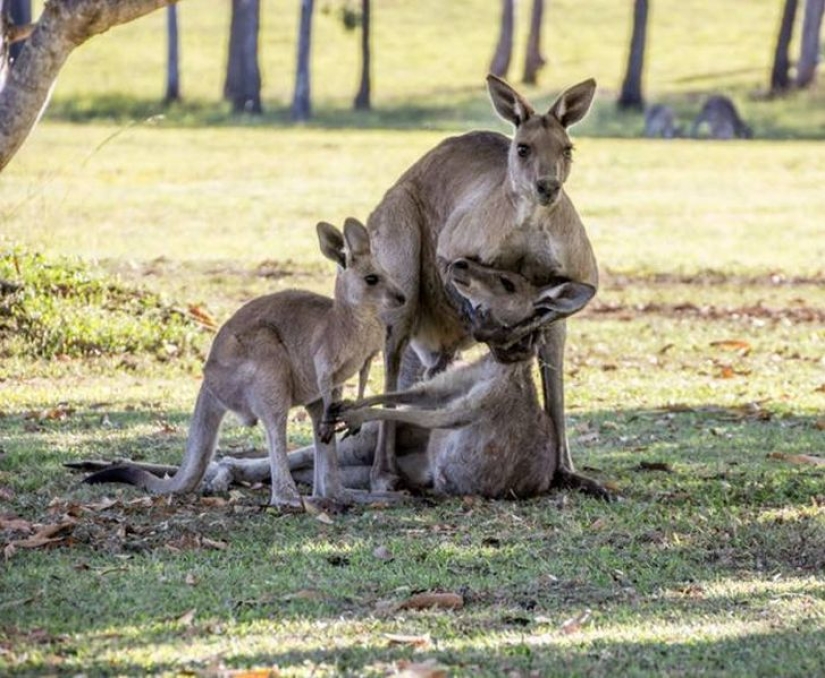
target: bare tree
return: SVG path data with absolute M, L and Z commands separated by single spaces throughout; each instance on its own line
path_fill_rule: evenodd
M 354 100 L 354 106 L 355 110 L 369 110 L 371 107 L 371 76 L 370 72 L 371 64 L 371 19 L 370 15 L 371 11 L 371 4 L 370 0 L 362 0 L 361 27 L 361 73 L 359 90 Z
M 173 3 L 167 7 L 167 68 L 166 91 L 164 99 L 165 104 L 169 104 L 180 100 L 179 51 L 178 15 L 177 10 L 177 4 Z
M 646 35 L 648 16 L 648 0 L 635 0 L 632 35 L 626 73 L 617 104 L 620 109 L 637 109 L 642 110 L 644 106 L 644 100 L 642 90 L 642 79 L 644 63 L 644 55 L 646 44 Z
M 301 0 L 301 10 L 299 26 L 297 63 L 294 95 L 292 105 L 292 120 L 297 121 L 305 121 L 310 119 L 312 114 L 311 105 L 310 63 L 312 18 L 314 7 L 314 0 Z
M 499 37 L 493 57 L 489 67 L 489 72 L 499 77 L 505 77 L 509 69 L 512 54 L 513 44 L 514 18 L 514 0 L 503 0 Z
M 784 5 L 774 55 L 770 84 L 770 93 L 775 94 L 788 90 L 790 84 L 789 72 L 790 68 L 789 51 L 797 9 L 798 0 L 784 0 Z
M 260 0 L 232 0 L 229 48 L 227 71 L 224 87 L 224 98 L 232 102 L 233 113 L 262 114 L 261 95 L 261 79 L 258 61 L 258 41 L 260 22 Z
M 544 0 L 534 0 L 532 6 L 531 19 L 526 52 L 523 79 L 524 84 L 536 84 L 538 71 L 545 65 L 546 61 L 541 52 L 541 28 L 544 10 Z
M 129 22 L 168 4 L 170 0 L 50 0 L 44 6 L 43 11 L 24 49 L 8 75 L 5 85 L 0 92 L 0 171 L 2 171 L 22 145 L 38 119 L 48 100 L 50 92 L 60 70 L 74 49 L 92 37 L 120 24 Z
M 825 0 L 806 0 L 802 31 L 800 51 L 800 57 L 797 65 L 796 86 L 800 88 L 807 88 L 814 82 L 817 64 L 819 60 L 820 44 L 820 33 L 825 11 Z

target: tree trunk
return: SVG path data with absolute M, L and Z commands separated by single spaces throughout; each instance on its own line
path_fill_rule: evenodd
M 23 26 L 32 22 L 32 11 L 31 0 L 11 0 L 7 3 L 9 11 L 9 17 L 13 25 L 18 26 Z M 23 40 L 12 43 L 10 50 L 10 56 L 12 63 L 17 59 L 25 43 Z
M 807 88 L 814 82 L 816 70 L 819 58 L 820 46 L 820 33 L 825 11 L 825 0 L 806 0 L 803 22 L 800 52 L 800 56 L 797 66 L 796 86 L 800 88 Z
M 232 5 L 227 73 L 224 88 L 224 98 L 232 102 L 233 113 L 262 114 L 261 95 L 261 79 L 258 58 L 258 44 L 260 21 L 260 0 L 232 0 Z
M 544 8 L 544 0 L 533 0 L 530 28 L 527 45 L 523 78 L 524 84 L 536 84 L 538 71 L 545 65 L 546 61 L 541 52 L 541 30 Z
M 305 121 L 310 119 L 312 113 L 311 109 L 310 64 L 312 16 L 314 5 L 313 0 L 301 0 L 301 11 L 299 29 L 297 63 L 295 85 L 292 107 L 292 120 L 297 121 Z
M 617 104 L 620 109 L 636 109 L 643 110 L 644 102 L 642 91 L 642 78 L 644 63 L 644 55 L 646 43 L 646 33 L 648 14 L 648 0 L 635 0 L 633 26 L 627 69 Z
M 371 81 L 370 77 L 371 57 L 371 52 L 370 39 L 371 39 L 370 18 L 371 0 L 362 0 L 361 54 L 362 58 L 361 63 L 361 71 L 360 86 L 354 101 L 354 110 L 370 110 L 371 106 Z
M 797 0 L 785 0 L 777 41 L 774 53 L 774 57 L 770 83 L 770 93 L 775 94 L 788 90 L 790 84 L 789 71 L 790 67 L 789 54 L 789 46 L 791 41 L 797 8 Z
M 178 16 L 176 4 L 170 4 L 167 9 L 167 75 L 166 90 L 164 101 L 167 104 L 174 102 L 180 101 L 179 52 Z
M 50 92 L 60 70 L 73 50 L 90 38 L 120 24 L 129 22 L 168 4 L 169 0 L 50 0 L 44 6 L 41 16 L 29 39 L 27 46 L 21 53 L 13 68 L 9 71 L 6 85 L 0 92 L 0 171 L 5 168 L 25 140 L 38 119 L 48 100 Z
M 489 72 L 499 77 L 505 77 L 509 69 L 511 59 L 513 44 L 514 18 L 514 0 L 503 0 L 499 39 L 491 62 L 489 68 Z

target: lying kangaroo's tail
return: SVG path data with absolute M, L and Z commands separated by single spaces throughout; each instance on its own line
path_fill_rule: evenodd
M 119 465 L 99 471 L 85 478 L 83 482 L 89 484 L 111 483 L 115 482 L 133 485 L 155 494 L 176 494 L 194 491 L 201 482 L 215 451 L 220 426 L 226 410 L 204 384 L 200 390 L 190 426 L 185 455 L 179 470 L 171 478 L 161 478 L 146 470 L 135 465 Z

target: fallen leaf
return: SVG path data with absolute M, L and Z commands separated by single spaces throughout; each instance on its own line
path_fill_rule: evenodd
M 176 622 L 188 627 L 190 627 L 193 625 L 196 612 L 196 608 L 192 608 L 180 616 L 175 619 Z
M 205 537 L 201 538 L 201 543 L 203 547 L 218 550 L 226 550 L 228 547 L 228 543 L 224 541 L 218 540 L 213 540 Z
M 735 339 L 728 339 L 726 340 L 721 340 L 710 342 L 710 346 L 722 349 L 722 350 L 737 351 L 741 351 L 747 353 L 751 352 L 751 344 L 745 340 Z
M 32 525 L 29 521 L 16 517 L 8 517 L 6 518 L 0 517 L 0 531 L 7 531 L 24 532 L 28 533 L 33 531 Z
M 447 674 L 447 669 L 441 666 L 432 658 L 423 662 L 416 663 L 405 660 L 400 660 L 396 665 L 396 671 L 395 675 L 401 678 L 446 678 Z
M 392 561 L 394 557 L 387 547 L 382 544 L 374 549 L 373 556 L 378 559 L 388 562 Z
M 193 574 L 192 573 L 188 573 L 185 578 L 185 584 L 189 586 L 196 586 L 198 582 L 198 578 Z
M 218 323 L 211 314 L 199 306 L 191 305 L 187 308 L 190 316 L 203 326 L 209 329 L 217 329 Z
M 322 598 L 321 592 L 313 589 L 303 589 L 298 591 L 283 595 L 280 599 L 284 601 L 297 600 L 318 600 Z
M 211 507 L 222 507 L 228 504 L 228 500 L 222 497 L 212 496 L 203 496 L 199 498 L 200 504 L 204 506 Z
M 572 634 L 580 631 L 583 625 L 589 621 L 592 612 L 588 609 L 586 609 L 574 617 L 567 619 L 560 627 L 560 632 L 566 635 Z
M 334 524 L 334 522 L 326 512 L 320 511 L 314 518 L 319 522 L 328 525 Z
M 823 431 L 825 431 L 825 419 L 820 419 L 822 420 L 818 420 L 814 423 L 814 427 L 818 430 Z
M 402 610 L 420 610 L 433 608 L 458 610 L 463 608 L 464 604 L 464 598 L 459 594 L 448 592 L 425 592 L 416 594 L 398 604 L 397 609 Z
M 736 376 L 735 372 L 731 366 L 722 366 L 716 376 L 721 379 L 730 379 Z
M 404 645 L 421 648 L 424 647 L 429 647 L 431 644 L 431 638 L 429 634 L 417 635 L 396 634 L 390 633 L 385 633 L 384 636 L 388 641 L 390 645 Z
M 816 465 L 825 465 L 825 458 L 803 454 L 789 454 L 778 452 L 772 452 L 767 455 L 768 458 L 780 460 L 793 464 L 803 465 L 807 464 Z

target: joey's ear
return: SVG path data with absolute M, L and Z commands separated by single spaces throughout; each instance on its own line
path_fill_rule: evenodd
M 316 227 L 321 251 L 325 257 L 333 261 L 342 267 L 346 266 L 344 246 L 344 238 L 339 230 L 332 225 L 326 222 L 319 222 Z
M 370 236 L 365 226 L 355 218 L 350 217 L 345 220 L 343 234 L 348 253 L 352 256 L 361 256 L 370 254 Z
M 546 320 L 550 321 L 572 315 L 582 309 L 596 293 L 596 288 L 585 283 L 565 282 L 560 284 L 544 287 L 539 293 L 534 305 L 538 313 L 546 316 Z
M 534 114 L 534 110 L 530 104 L 504 80 L 490 73 L 487 78 L 488 91 L 496 112 L 504 119 L 518 127 Z
M 591 106 L 596 89 L 596 81 L 591 78 L 571 87 L 562 93 L 550 109 L 549 114 L 554 116 L 561 123 L 563 127 L 567 128 L 584 118 Z

